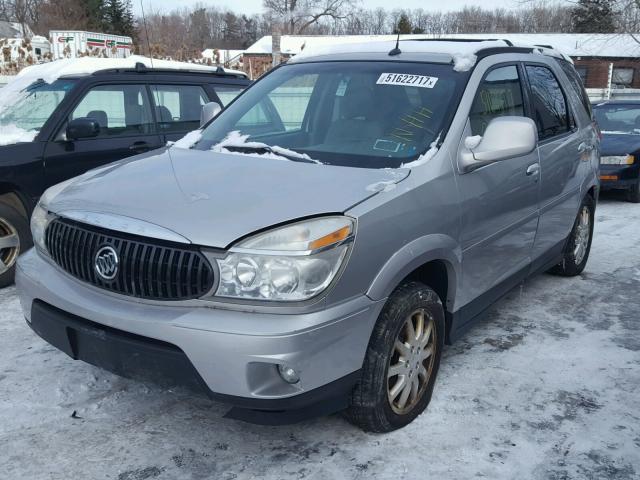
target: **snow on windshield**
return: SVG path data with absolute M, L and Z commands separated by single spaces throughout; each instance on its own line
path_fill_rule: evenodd
M 320 162 L 311 158 L 307 155 L 282 147 L 269 145 L 259 142 L 248 142 L 249 135 L 244 135 L 237 131 L 231 131 L 222 141 L 212 146 L 210 150 L 219 153 L 259 156 L 279 160 L 289 160 L 296 158 L 311 163 L 320 164 Z M 189 149 L 193 147 L 202 137 L 202 130 L 196 130 L 189 133 L 182 138 L 171 145 L 176 148 Z M 268 150 L 263 153 L 253 152 L 240 152 L 232 150 L 234 147 L 239 148 L 243 147 L 257 149 L 263 149 Z
M 211 150 L 216 152 L 225 153 L 243 153 L 241 152 L 234 152 L 229 148 L 238 147 L 243 147 L 259 149 L 264 148 L 270 150 L 269 155 L 263 154 L 271 158 L 275 158 L 284 160 L 288 160 L 292 157 L 318 164 L 322 162 L 311 159 L 307 154 L 303 154 L 289 149 L 277 146 L 272 146 L 259 142 L 248 142 L 249 134 L 244 135 L 237 131 L 232 131 L 220 142 L 212 146 Z M 254 155 L 254 153 L 249 154 Z
M 2 126 L 2 130 L 0 134 L 0 146 L 8 145 L 13 144 L 24 142 L 32 142 L 39 132 L 35 130 L 26 130 L 21 128 L 14 125 L 8 125 L 6 126 Z

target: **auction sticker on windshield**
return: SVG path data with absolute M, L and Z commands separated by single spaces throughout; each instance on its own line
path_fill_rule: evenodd
M 412 86 L 424 88 L 433 88 L 439 78 L 420 75 L 396 73 L 382 73 L 375 84 L 384 85 L 391 85 Z

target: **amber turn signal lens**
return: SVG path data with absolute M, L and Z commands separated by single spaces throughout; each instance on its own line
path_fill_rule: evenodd
M 614 175 L 601 175 L 600 178 L 601 180 L 608 181 L 614 181 L 618 180 L 618 176 Z
M 351 226 L 346 226 L 329 234 L 315 240 L 309 244 L 309 250 L 316 250 L 337 243 L 346 239 L 350 235 L 351 231 Z

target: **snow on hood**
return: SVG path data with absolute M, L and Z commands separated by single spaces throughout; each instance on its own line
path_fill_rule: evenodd
M 231 131 L 222 141 L 212 146 L 211 151 L 218 153 L 223 153 L 227 154 L 257 156 L 279 160 L 290 161 L 291 157 L 300 159 L 310 163 L 322 164 L 320 162 L 310 158 L 307 154 L 303 154 L 283 147 L 273 146 L 260 142 L 251 142 L 247 141 L 250 135 L 244 135 L 239 131 Z M 188 149 L 192 148 L 202 137 L 202 129 L 190 132 L 178 141 L 168 144 L 175 148 Z M 259 149 L 264 148 L 270 150 L 264 153 L 246 152 L 239 152 L 231 150 L 234 147 L 246 147 Z
M 192 148 L 197 142 L 201 140 L 202 136 L 202 130 L 198 129 L 187 133 L 185 136 L 174 142 L 167 142 L 167 145 L 175 148 L 188 149 Z
M 261 229 L 305 217 L 344 211 L 378 193 L 366 187 L 381 182 L 401 182 L 411 171 L 353 168 L 295 162 L 268 161 L 248 155 L 239 156 L 221 153 L 171 148 L 118 162 L 71 183 L 47 204 L 51 211 L 64 216 L 66 212 L 93 212 L 114 217 L 132 218 L 172 231 L 196 244 L 225 248 L 238 239 Z M 216 156 L 213 161 L 204 161 L 212 155 Z M 115 185 L 119 195 L 113 195 Z
M 39 132 L 35 130 L 25 130 L 15 125 L 5 125 L 0 128 L 0 146 L 8 145 L 13 144 L 25 142 L 32 142 L 35 138 Z

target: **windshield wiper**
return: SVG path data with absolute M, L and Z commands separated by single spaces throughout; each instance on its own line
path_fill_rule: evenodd
M 243 145 L 224 145 L 223 147 L 225 150 L 250 153 L 270 153 L 287 159 L 292 161 L 304 163 L 316 163 L 318 162 L 306 157 L 306 155 L 300 154 L 296 155 L 284 152 L 279 148 L 273 148 L 268 145 L 253 146 Z

